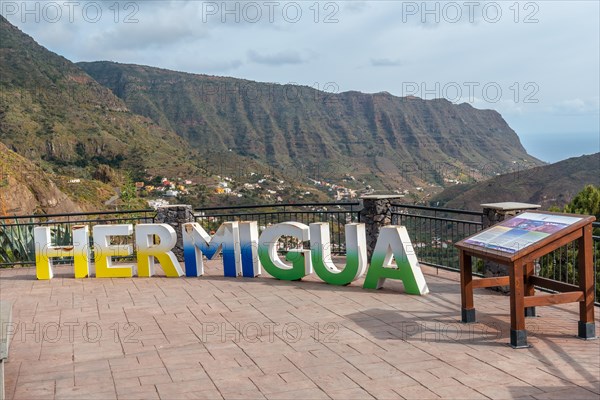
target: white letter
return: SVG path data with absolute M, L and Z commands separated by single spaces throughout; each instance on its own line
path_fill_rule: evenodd
M 289 250 L 286 255 L 286 261 L 292 261 L 292 265 L 283 262 L 277 254 L 277 247 L 278 241 L 281 236 L 291 236 L 297 238 L 301 242 L 310 240 L 309 226 L 296 222 L 286 222 L 268 227 L 262 234 L 259 240 L 259 257 L 263 267 L 269 274 L 278 279 L 287 280 L 298 280 L 312 272 L 312 266 L 310 254 L 310 250 L 302 250 L 302 243 L 299 244 L 300 249 Z
M 405 292 L 411 294 L 418 294 L 423 295 L 429 292 L 427 285 L 421 270 L 405 226 L 385 226 L 380 231 L 376 245 L 372 255 L 371 263 L 364 282 L 363 288 L 377 289 L 381 288 L 386 278 L 402 280 Z M 395 261 L 394 265 L 391 261 Z

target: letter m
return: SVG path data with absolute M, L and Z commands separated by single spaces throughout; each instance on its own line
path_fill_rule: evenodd
M 185 223 L 182 227 L 182 232 L 184 251 L 184 258 L 187 277 L 204 275 L 203 255 L 211 259 L 221 250 L 223 257 L 224 276 L 235 277 L 241 274 L 241 254 L 239 240 L 239 227 L 238 222 L 224 222 L 212 237 L 197 223 Z

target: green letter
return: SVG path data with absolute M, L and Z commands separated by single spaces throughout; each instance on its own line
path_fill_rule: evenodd
M 394 279 L 402 281 L 406 293 L 423 295 L 429 292 L 428 288 L 414 252 L 412 246 L 409 236 L 404 226 L 385 226 L 380 231 L 377 243 L 373 252 L 371 263 L 363 286 L 364 288 L 375 289 L 381 288 L 386 278 Z M 395 258 L 395 266 L 391 263 Z
M 312 272 L 312 267 L 310 257 L 310 250 L 291 250 L 286 253 L 286 261 L 292 261 L 291 265 L 283 262 L 277 254 L 277 247 L 278 241 L 281 236 L 292 236 L 298 238 L 301 242 L 309 240 L 309 227 L 303 224 L 296 222 L 284 222 L 267 228 L 262 234 L 259 239 L 259 258 L 263 267 L 269 274 L 278 279 L 285 280 L 298 280 Z
M 311 256 L 314 269 L 318 276 L 324 281 L 330 284 L 339 285 L 346 285 L 362 276 L 367 265 L 365 225 L 354 223 L 345 225 L 346 249 L 346 265 L 343 270 L 339 270 L 331 260 L 330 247 L 330 235 L 328 223 L 314 223 L 310 225 L 311 249 Z

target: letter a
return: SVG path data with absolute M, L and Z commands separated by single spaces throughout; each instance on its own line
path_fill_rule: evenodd
M 423 295 L 429 292 L 428 288 L 412 246 L 407 230 L 404 226 L 385 226 L 380 231 L 379 236 L 372 257 L 371 264 L 367 273 L 363 286 L 364 288 L 375 289 L 381 288 L 386 278 L 401 280 L 403 283 L 405 292 L 411 294 L 418 294 Z M 395 265 L 391 263 L 395 258 Z

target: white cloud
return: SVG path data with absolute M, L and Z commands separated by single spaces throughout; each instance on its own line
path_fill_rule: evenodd
M 600 114 L 600 101 L 598 96 L 594 98 L 584 99 L 580 98 L 568 99 L 561 101 L 549 107 L 549 111 L 554 113 L 566 115 L 589 114 L 593 114 L 597 115 Z
M 248 56 L 249 60 L 255 63 L 267 65 L 272 66 L 277 66 L 289 64 L 301 64 L 305 62 L 305 61 L 299 53 L 295 51 L 289 50 L 268 54 L 262 54 L 257 52 L 253 50 L 248 51 Z
M 100 32 L 91 37 L 95 48 L 107 48 L 133 50 L 138 52 L 146 50 L 155 51 L 159 49 L 168 49 L 176 46 L 181 42 L 189 41 L 207 38 L 209 35 L 207 30 L 200 27 L 194 27 L 187 24 L 175 24 L 159 19 L 151 24 L 120 24 L 107 31 Z
M 372 58 L 370 61 L 371 66 L 376 67 L 387 67 L 398 66 L 403 65 L 401 61 L 397 59 L 383 58 Z

